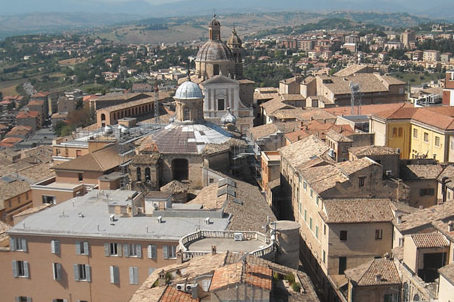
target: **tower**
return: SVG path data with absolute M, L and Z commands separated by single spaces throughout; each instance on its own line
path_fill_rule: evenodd
M 235 68 L 234 74 L 236 78 L 242 78 L 243 71 L 242 52 L 243 54 L 242 42 L 237 33 L 235 28 L 233 28 L 231 37 L 229 39 L 227 43 L 227 45 L 231 50 L 235 64 L 234 70 Z
M 209 25 L 209 39 L 212 40 L 219 41 L 221 40 L 220 23 L 216 18 L 216 15 L 214 15 L 212 20 Z

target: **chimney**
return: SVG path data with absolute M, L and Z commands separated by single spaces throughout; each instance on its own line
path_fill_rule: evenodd
M 382 279 L 382 275 L 381 274 L 377 274 L 376 276 L 375 274 L 375 280 L 376 282 L 380 282 Z
M 216 255 L 216 245 L 212 245 L 211 248 L 211 253 L 212 255 Z
M 164 270 L 162 270 L 159 272 L 159 276 L 158 281 L 159 286 L 164 286 L 166 283 L 165 277 L 165 273 Z
M 448 222 L 448 230 L 449 232 L 453 232 L 454 230 L 454 220 L 453 222 L 452 220 Z
M 195 286 L 191 288 L 192 293 L 192 297 L 193 299 L 197 299 L 199 298 L 198 293 L 198 286 Z

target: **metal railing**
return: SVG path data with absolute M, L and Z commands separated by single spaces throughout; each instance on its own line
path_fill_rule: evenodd
M 274 242 L 271 242 L 270 238 L 264 234 L 259 232 L 249 231 L 240 232 L 230 231 L 214 231 L 200 230 L 189 234 L 183 237 L 179 241 L 179 250 L 182 254 L 182 260 L 187 261 L 195 257 L 206 255 L 211 253 L 211 251 L 190 251 L 188 248 L 189 244 L 195 241 L 200 240 L 206 238 L 221 238 L 234 240 L 234 236 L 239 233 L 242 234 L 242 240 L 257 240 L 266 244 L 267 245 L 256 250 L 250 252 L 248 253 L 257 257 L 263 257 L 270 254 L 274 252 L 275 249 Z

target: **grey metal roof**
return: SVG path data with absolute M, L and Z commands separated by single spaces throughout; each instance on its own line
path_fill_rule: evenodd
M 233 57 L 232 53 L 229 47 L 226 46 L 222 41 L 214 40 L 209 40 L 200 48 L 197 54 L 196 59 L 197 62 L 202 62 L 209 61 L 207 62 L 220 61 L 231 61 Z
M 207 230 L 225 230 L 229 222 L 228 218 L 213 218 L 211 224 L 204 223 L 204 218 L 180 217 L 164 217 L 160 224 L 156 217 L 139 216 L 133 217 L 118 217 L 116 221 L 111 222 L 107 204 L 115 201 L 121 203 L 136 191 L 107 191 L 109 200 L 105 199 L 105 194 L 101 194 L 97 191 L 92 191 L 81 197 L 77 197 L 30 216 L 25 219 L 10 230 L 9 234 L 31 234 L 47 236 L 106 238 L 136 239 L 155 240 L 176 240 L 189 233 L 194 232 L 198 229 Z
M 175 99 L 180 99 L 184 100 L 191 99 L 203 99 L 203 96 L 202 91 L 199 86 L 195 83 L 188 80 L 180 85 L 177 90 L 175 94 Z

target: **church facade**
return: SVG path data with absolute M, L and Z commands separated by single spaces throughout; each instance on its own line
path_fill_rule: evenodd
M 226 43 L 221 40 L 221 26 L 219 21 L 214 17 L 209 25 L 209 39 L 199 50 L 195 59 L 196 71 L 192 80 L 200 85 L 203 91 L 204 97 L 204 101 L 203 106 L 205 119 L 218 125 L 222 124 L 220 120 L 229 110 L 237 119 L 236 125 L 240 132 L 245 133 L 245 131 L 253 126 L 253 102 L 254 82 L 243 78 L 243 53 L 242 42 L 234 28 L 232 34 Z

